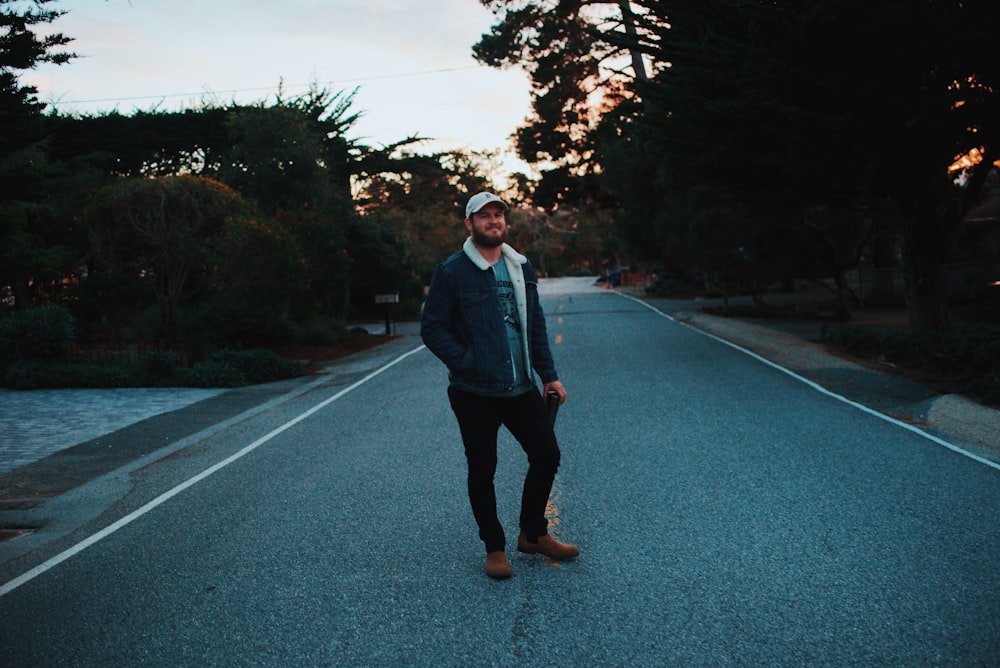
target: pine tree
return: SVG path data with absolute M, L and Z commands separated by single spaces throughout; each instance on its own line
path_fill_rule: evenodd
M 66 12 L 45 8 L 52 0 L 34 0 L 28 3 L 11 0 L 0 0 L 0 286 L 5 286 L 18 306 L 28 306 L 32 297 L 28 288 L 57 273 L 61 258 L 58 249 L 45 246 L 36 228 L 43 213 L 42 201 L 47 158 L 43 141 L 44 132 L 42 112 L 45 105 L 37 100 L 37 88 L 20 84 L 19 73 L 31 69 L 41 62 L 67 63 L 74 54 L 55 50 L 72 41 L 59 33 L 45 36 L 36 35 L 37 27 L 52 22 Z

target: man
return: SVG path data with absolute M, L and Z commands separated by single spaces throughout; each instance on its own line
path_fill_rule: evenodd
M 575 546 L 562 543 L 547 534 L 546 505 L 561 456 L 545 405 L 535 383 L 533 371 L 541 378 L 544 393 L 555 392 L 561 405 L 567 394 L 556 373 L 538 295 L 536 275 L 529 261 L 507 244 L 506 204 L 494 193 L 480 192 L 467 201 L 465 225 L 470 234 L 462 249 L 438 265 L 433 275 L 420 323 L 423 342 L 449 368 L 449 399 L 459 425 L 468 465 L 468 495 L 486 552 L 486 574 L 496 579 L 509 578 L 513 572 L 505 553 L 505 534 L 497 516 L 494 476 L 497 463 L 497 438 L 500 425 L 504 425 L 522 446 L 529 463 L 522 494 L 517 550 L 565 561 L 580 554 Z

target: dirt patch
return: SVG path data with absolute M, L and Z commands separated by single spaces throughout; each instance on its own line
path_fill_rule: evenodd
M 316 364 L 342 358 L 380 346 L 399 337 L 394 335 L 374 334 L 358 332 L 353 332 L 343 340 L 335 344 L 319 345 L 306 345 L 298 344 L 286 346 L 277 351 L 280 356 L 289 359 L 297 360 L 305 363 L 309 372 L 313 372 L 317 370 Z

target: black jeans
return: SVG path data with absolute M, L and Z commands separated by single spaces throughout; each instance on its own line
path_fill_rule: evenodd
M 520 444 L 528 458 L 529 467 L 524 482 L 521 502 L 520 527 L 530 540 L 547 534 L 546 506 L 560 459 L 560 453 L 544 402 L 537 390 L 513 397 L 488 397 L 448 387 L 448 395 L 461 431 L 468 465 L 468 493 L 474 516 L 487 552 L 505 549 L 504 530 L 498 519 L 494 479 L 497 463 L 497 438 L 500 425 L 504 425 Z

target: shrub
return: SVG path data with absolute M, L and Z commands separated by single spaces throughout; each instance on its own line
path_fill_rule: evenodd
M 300 363 L 282 358 L 270 350 L 263 349 L 237 351 L 225 350 L 213 354 L 209 359 L 183 371 L 180 375 L 186 385 L 200 387 L 236 387 L 297 377 L 304 374 L 304 368 Z
M 180 355 L 174 351 L 166 350 L 152 350 L 144 353 L 142 359 L 142 366 L 152 377 L 165 377 L 170 375 L 180 364 Z
M 179 375 L 180 380 L 183 385 L 194 387 L 222 387 L 226 388 L 239 387 L 248 384 L 246 378 L 239 369 L 232 365 L 216 359 L 210 359 L 199 363 L 188 369 L 184 369 Z
M 13 312 L 0 322 L 0 338 L 7 358 L 14 360 L 48 360 L 55 359 L 65 353 L 76 338 L 75 319 L 66 307 L 55 304 L 48 304 L 35 308 Z
M 771 318 L 776 319 L 788 316 L 788 311 L 784 309 L 763 304 L 732 304 L 728 306 L 707 306 L 702 309 L 707 314 L 725 317 L 742 318 Z
M 272 351 L 267 349 L 254 349 L 237 351 L 221 351 L 213 355 L 211 359 L 230 365 L 239 370 L 250 384 L 267 382 L 295 377 L 303 375 L 304 369 L 300 363 L 282 358 Z
M 142 384 L 137 370 L 116 364 L 100 364 L 85 362 L 64 363 L 50 362 L 45 365 L 42 370 L 43 386 L 47 388 L 111 388 L 134 387 Z
M 127 341 L 144 335 L 136 328 L 144 311 L 150 303 L 155 303 L 150 277 L 141 277 L 132 272 L 109 272 L 96 271 L 69 287 L 67 304 L 77 321 L 78 340 Z M 157 328 L 159 322 L 157 309 Z
M 656 282 L 646 287 L 645 290 L 646 294 L 652 297 L 658 297 L 662 298 L 666 297 L 685 296 L 697 293 L 701 285 L 694 281 L 679 277 L 659 277 Z
M 882 332 L 861 327 L 844 327 L 825 332 L 825 338 L 830 344 L 851 354 L 870 359 L 877 358 L 894 365 L 903 371 L 957 383 L 969 389 L 983 401 L 992 405 L 1000 404 L 1000 328 L 990 325 L 975 325 L 942 332 L 921 332 L 899 331 Z
M 294 337 L 292 330 L 288 323 L 269 310 L 246 304 L 231 304 L 223 303 L 213 308 L 210 323 L 211 330 L 210 339 L 216 345 L 239 348 L 277 348 L 292 341 Z
M 107 388 L 134 387 L 143 385 L 141 374 L 135 369 L 113 364 L 100 364 L 89 362 L 62 362 L 30 360 L 21 360 L 10 365 L 4 379 L 5 386 L 12 389 L 23 390 L 66 388 Z
M 298 343 L 305 345 L 332 345 L 343 341 L 347 336 L 346 328 L 340 323 L 333 324 L 323 323 L 314 323 L 301 327 L 297 332 L 295 338 Z
M 270 350 L 259 349 L 243 351 L 222 351 L 189 369 L 179 368 L 179 355 L 171 351 L 151 351 L 144 356 L 142 367 L 94 362 L 68 362 L 29 360 L 20 360 L 10 364 L 4 376 L 4 385 L 13 389 L 26 390 L 46 388 L 116 388 L 123 387 L 174 386 L 230 388 L 302 376 L 305 372 L 301 363 L 283 359 Z
M 19 360 L 12 363 L 8 368 L 5 374 L 4 381 L 4 385 L 12 389 L 23 390 L 28 390 L 37 389 L 42 386 L 42 364 L 35 360 Z

